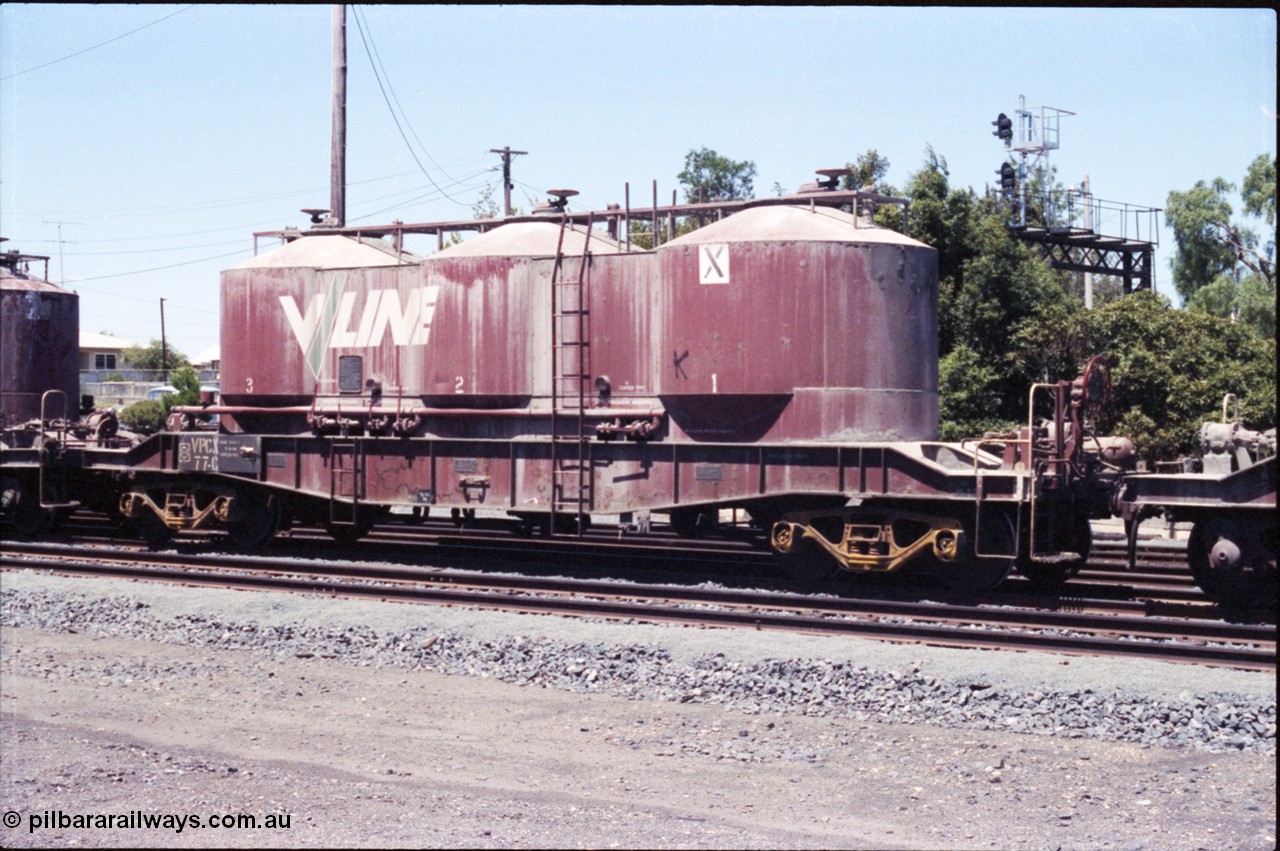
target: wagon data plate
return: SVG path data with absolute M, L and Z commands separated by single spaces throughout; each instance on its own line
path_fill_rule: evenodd
M 178 451 L 178 469 L 182 471 L 245 474 L 257 474 L 261 468 L 261 437 L 254 435 L 182 435 L 179 440 Z

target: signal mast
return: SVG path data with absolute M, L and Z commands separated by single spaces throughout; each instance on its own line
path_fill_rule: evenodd
M 996 173 L 999 178 L 1001 194 L 1013 205 L 1009 226 L 1016 237 L 1037 247 L 1051 267 L 1085 274 L 1085 307 L 1092 307 L 1092 275 L 1120 277 L 1124 293 L 1153 288 L 1153 259 L 1158 240 L 1158 208 L 1142 208 L 1120 202 L 1101 201 L 1092 194 L 1086 177 L 1080 186 L 1061 190 L 1053 189 L 1048 153 L 1059 148 L 1059 119 L 1076 113 L 1052 107 L 1026 107 L 1023 95 L 1013 118 L 1002 112 L 992 124 L 996 129 L 991 133 L 1002 141 L 1007 151 L 1018 154 L 1015 166 L 1008 155 Z M 1028 176 L 1038 177 L 1039 211 L 1043 223 L 1028 223 Z M 1110 233 L 1100 232 L 1104 225 Z

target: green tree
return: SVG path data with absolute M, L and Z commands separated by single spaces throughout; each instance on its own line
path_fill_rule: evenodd
M 955 441 L 993 431 L 1005 431 L 1012 425 L 1010 419 L 1000 417 L 1003 375 L 995 366 L 966 345 L 961 344 L 939 359 L 939 373 L 940 440 Z
M 868 189 L 884 195 L 896 195 L 897 191 L 886 180 L 891 162 L 874 149 L 868 149 L 865 153 L 858 155 L 854 162 L 846 163 L 851 173 L 843 177 L 841 183 L 843 189 Z
M 121 422 L 127 429 L 143 434 L 150 434 L 162 428 L 167 415 L 162 400 L 154 400 L 144 399 L 126 406 L 120 413 L 119 417 Z
M 148 399 L 139 401 L 125 407 L 120 414 L 121 421 L 130 429 L 144 433 L 151 433 L 163 428 L 173 408 L 177 406 L 197 405 L 200 401 L 200 382 L 198 374 L 190 364 L 178 368 L 171 374 L 172 384 L 177 392 L 167 394 L 158 399 Z
M 1232 313 L 1177 309 L 1151 292 L 1112 298 L 1085 312 L 1069 287 L 1070 274 L 1053 270 L 1008 231 L 1008 204 L 991 194 L 951 187 L 945 159 L 929 148 L 923 166 L 910 176 L 905 194 L 910 200 L 910 235 L 937 249 L 939 288 L 939 404 L 943 439 L 973 436 L 1027 422 L 1028 387 L 1033 383 L 1074 378 L 1094 354 L 1108 355 L 1114 384 L 1113 401 L 1099 423 L 1100 431 L 1127 435 L 1150 462 L 1192 454 L 1201 424 L 1220 418 L 1222 396 L 1230 391 L 1240 397 L 1242 418 L 1251 429 L 1268 429 L 1276 423 L 1274 281 L 1265 260 L 1275 251 L 1272 243 L 1246 258 L 1255 264 L 1258 274 L 1236 254 L 1226 260 L 1224 282 L 1200 287 L 1200 298 L 1230 305 Z M 1262 159 L 1251 166 L 1244 209 L 1274 222 L 1274 163 Z M 1030 186 L 1028 221 L 1043 221 L 1045 213 L 1036 200 L 1046 194 Z M 1201 186 L 1198 213 L 1217 208 L 1217 189 Z M 1238 250 L 1244 229 L 1233 225 Z M 1272 330 L 1261 335 L 1250 332 L 1260 327 Z
M 477 202 L 471 208 L 474 219 L 489 219 L 498 218 L 501 212 L 494 196 L 494 188 L 492 184 L 486 184 L 480 191 Z
M 1276 334 L 1276 293 L 1274 277 L 1247 275 L 1238 279 L 1230 274 L 1221 274 L 1214 281 L 1197 290 L 1189 300 L 1187 306 L 1210 315 L 1237 321 L 1250 328 L 1261 338 L 1274 338 Z
M 753 198 L 753 183 L 756 173 L 756 165 L 750 161 L 736 162 L 704 146 L 700 149 L 690 149 L 686 155 L 684 169 L 676 176 L 684 190 L 684 203 L 749 200 Z M 631 245 L 641 249 L 654 248 L 653 220 L 637 208 L 629 224 Z M 695 216 L 677 218 L 673 234 L 677 237 L 695 230 L 702 222 Z M 668 224 L 665 218 L 657 222 L 659 243 L 666 241 Z M 775 183 L 775 192 L 781 195 L 781 187 Z
M 121 359 L 124 365 L 130 368 L 148 370 L 160 370 L 165 368 L 166 359 L 168 369 L 173 370 L 183 366 L 189 366 L 190 362 L 186 355 L 174 348 L 171 344 L 163 347 L 161 341 L 153 339 L 147 346 L 133 346 L 125 348 L 121 353 Z M 167 353 L 167 359 L 163 356 Z
M 1262 220 L 1271 232 L 1264 242 L 1254 231 L 1232 219 L 1234 212 L 1228 198 L 1236 187 L 1219 177 L 1208 184 L 1201 180 L 1188 192 L 1170 192 L 1165 219 L 1174 232 L 1177 248 L 1173 263 L 1174 285 L 1188 307 L 1243 323 L 1264 339 L 1275 337 L 1275 255 L 1276 160 L 1262 154 L 1251 163 L 1244 179 L 1241 195 L 1245 214 Z
M 706 147 L 696 150 L 691 149 L 686 156 L 684 169 L 676 176 L 685 190 L 685 203 L 709 202 L 719 200 L 749 200 L 753 198 L 753 181 L 756 175 L 756 164 L 751 161 L 734 161 Z
M 201 386 L 198 373 L 192 365 L 185 365 L 178 368 L 171 376 L 171 384 L 179 391 L 175 394 L 169 394 L 163 397 L 167 414 L 174 406 L 199 404 Z
M 951 188 L 946 161 L 929 148 L 923 166 L 908 178 L 906 195 L 911 202 L 909 219 L 910 235 L 938 251 L 940 394 L 941 433 L 948 438 L 974 435 L 1010 427 L 1026 419 L 1026 387 L 1033 381 L 1043 380 L 1044 364 L 1031 368 L 1014 355 L 1011 331 L 1053 309 L 1063 315 L 1077 303 L 1063 289 L 1064 274 L 1055 272 L 1009 233 L 1007 207 L 992 195 L 980 197 L 971 189 Z
M 1277 197 L 1276 178 L 1277 166 L 1275 158 L 1268 159 L 1265 154 L 1258 156 L 1250 166 L 1244 180 L 1243 191 L 1244 206 L 1247 213 L 1264 218 L 1268 226 L 1275 226 Z
M 1170 192 L 1166 203 L 1165 216 L 1167 225 L 1172 228 L 1177 246 L 1172 268 L 1175 288 L 1185 302 L 1199 289 L 1211 283 L 1220 275 L 1229 271 L 1234 267 L 1235 252 L 1221 237 L 1222 228 L 1229 222 L 1233 212 L 1227 196 L 1235 187 L 1221 178 L 1215 178 L 1209 185 L 1202 180 L 1185 192 Z
M 872 148 L 845 165 L 851 171 L 840 179 L 840 188 L 846 190 L 862 190 L 895 197 L 899 195 L 899 191 L 886 180 L 890 166 L 889 160 Z M 901 231 L 902 227 L 902 209 L 895 205 L 876 205 L 872 202 L 864 201 L 860 205 L 860 212 L 865 215 L 869 208 L 876 223 L 888 228 Z M 849 210 L 847 205 L 843 208 Z
M 1099 431 L 1129 436 L 1142 457 L 1152 462 L 1190 455 L 1195 452 L 1195 438 L 1204 422 L 1220 419 L 1222 397 L 1230 391 L 1240 398 L 1242 420 L 1252 429 L 1274 428 L 1276 417 L 1276 339 L 1260 339 L 1242 325 L 1195 310 L 1177 310 L 1163 296 L 1141 291 L 1089 311 L 1068 311 L 1053 307 L 1041 311 L 1035 321 L 1021 323 L 1014 331 L 1013 347 L 1026 372 L 1044 370 L 1050 379 L 1071 378 L 1095 354 L 1107 356 L 1114 388 L 1111 402 L 1098 421 Z

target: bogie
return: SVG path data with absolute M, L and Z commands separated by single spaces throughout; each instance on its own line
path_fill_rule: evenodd
M 1275 604 L 1277 591 L 1276 525 L 1273 518 L 1267 519 L 1224 515 L 1196 521 L 1189 537 L 1187 555 L 1193 577 L 1208 597 L 1222 604 L 1234 607 L 1268 607 Z

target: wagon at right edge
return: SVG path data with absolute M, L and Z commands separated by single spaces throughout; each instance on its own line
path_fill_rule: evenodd
M 1160 515 L 1170 522 L 1192 523 L 1187 552 L 1190 569 L 1198 585 L 1210 598 L 1223 604 L 1255 607 L 1275 604 L 1277 589 L 1276 434 L 1274 429 L 1261 433 L 1248 430 L 1225 417 L 1225 400 L 1223 422 L 1204 424 L 1199 436 L 1203 452 L 1198 471 L 1163 472 L 1127 475 L 1115 494 L 1114 512 L 1125 520 L 1129 543 L 1129 563 L 1132 568 L 1136 555 L 1137 526 L 1143 519 Z

